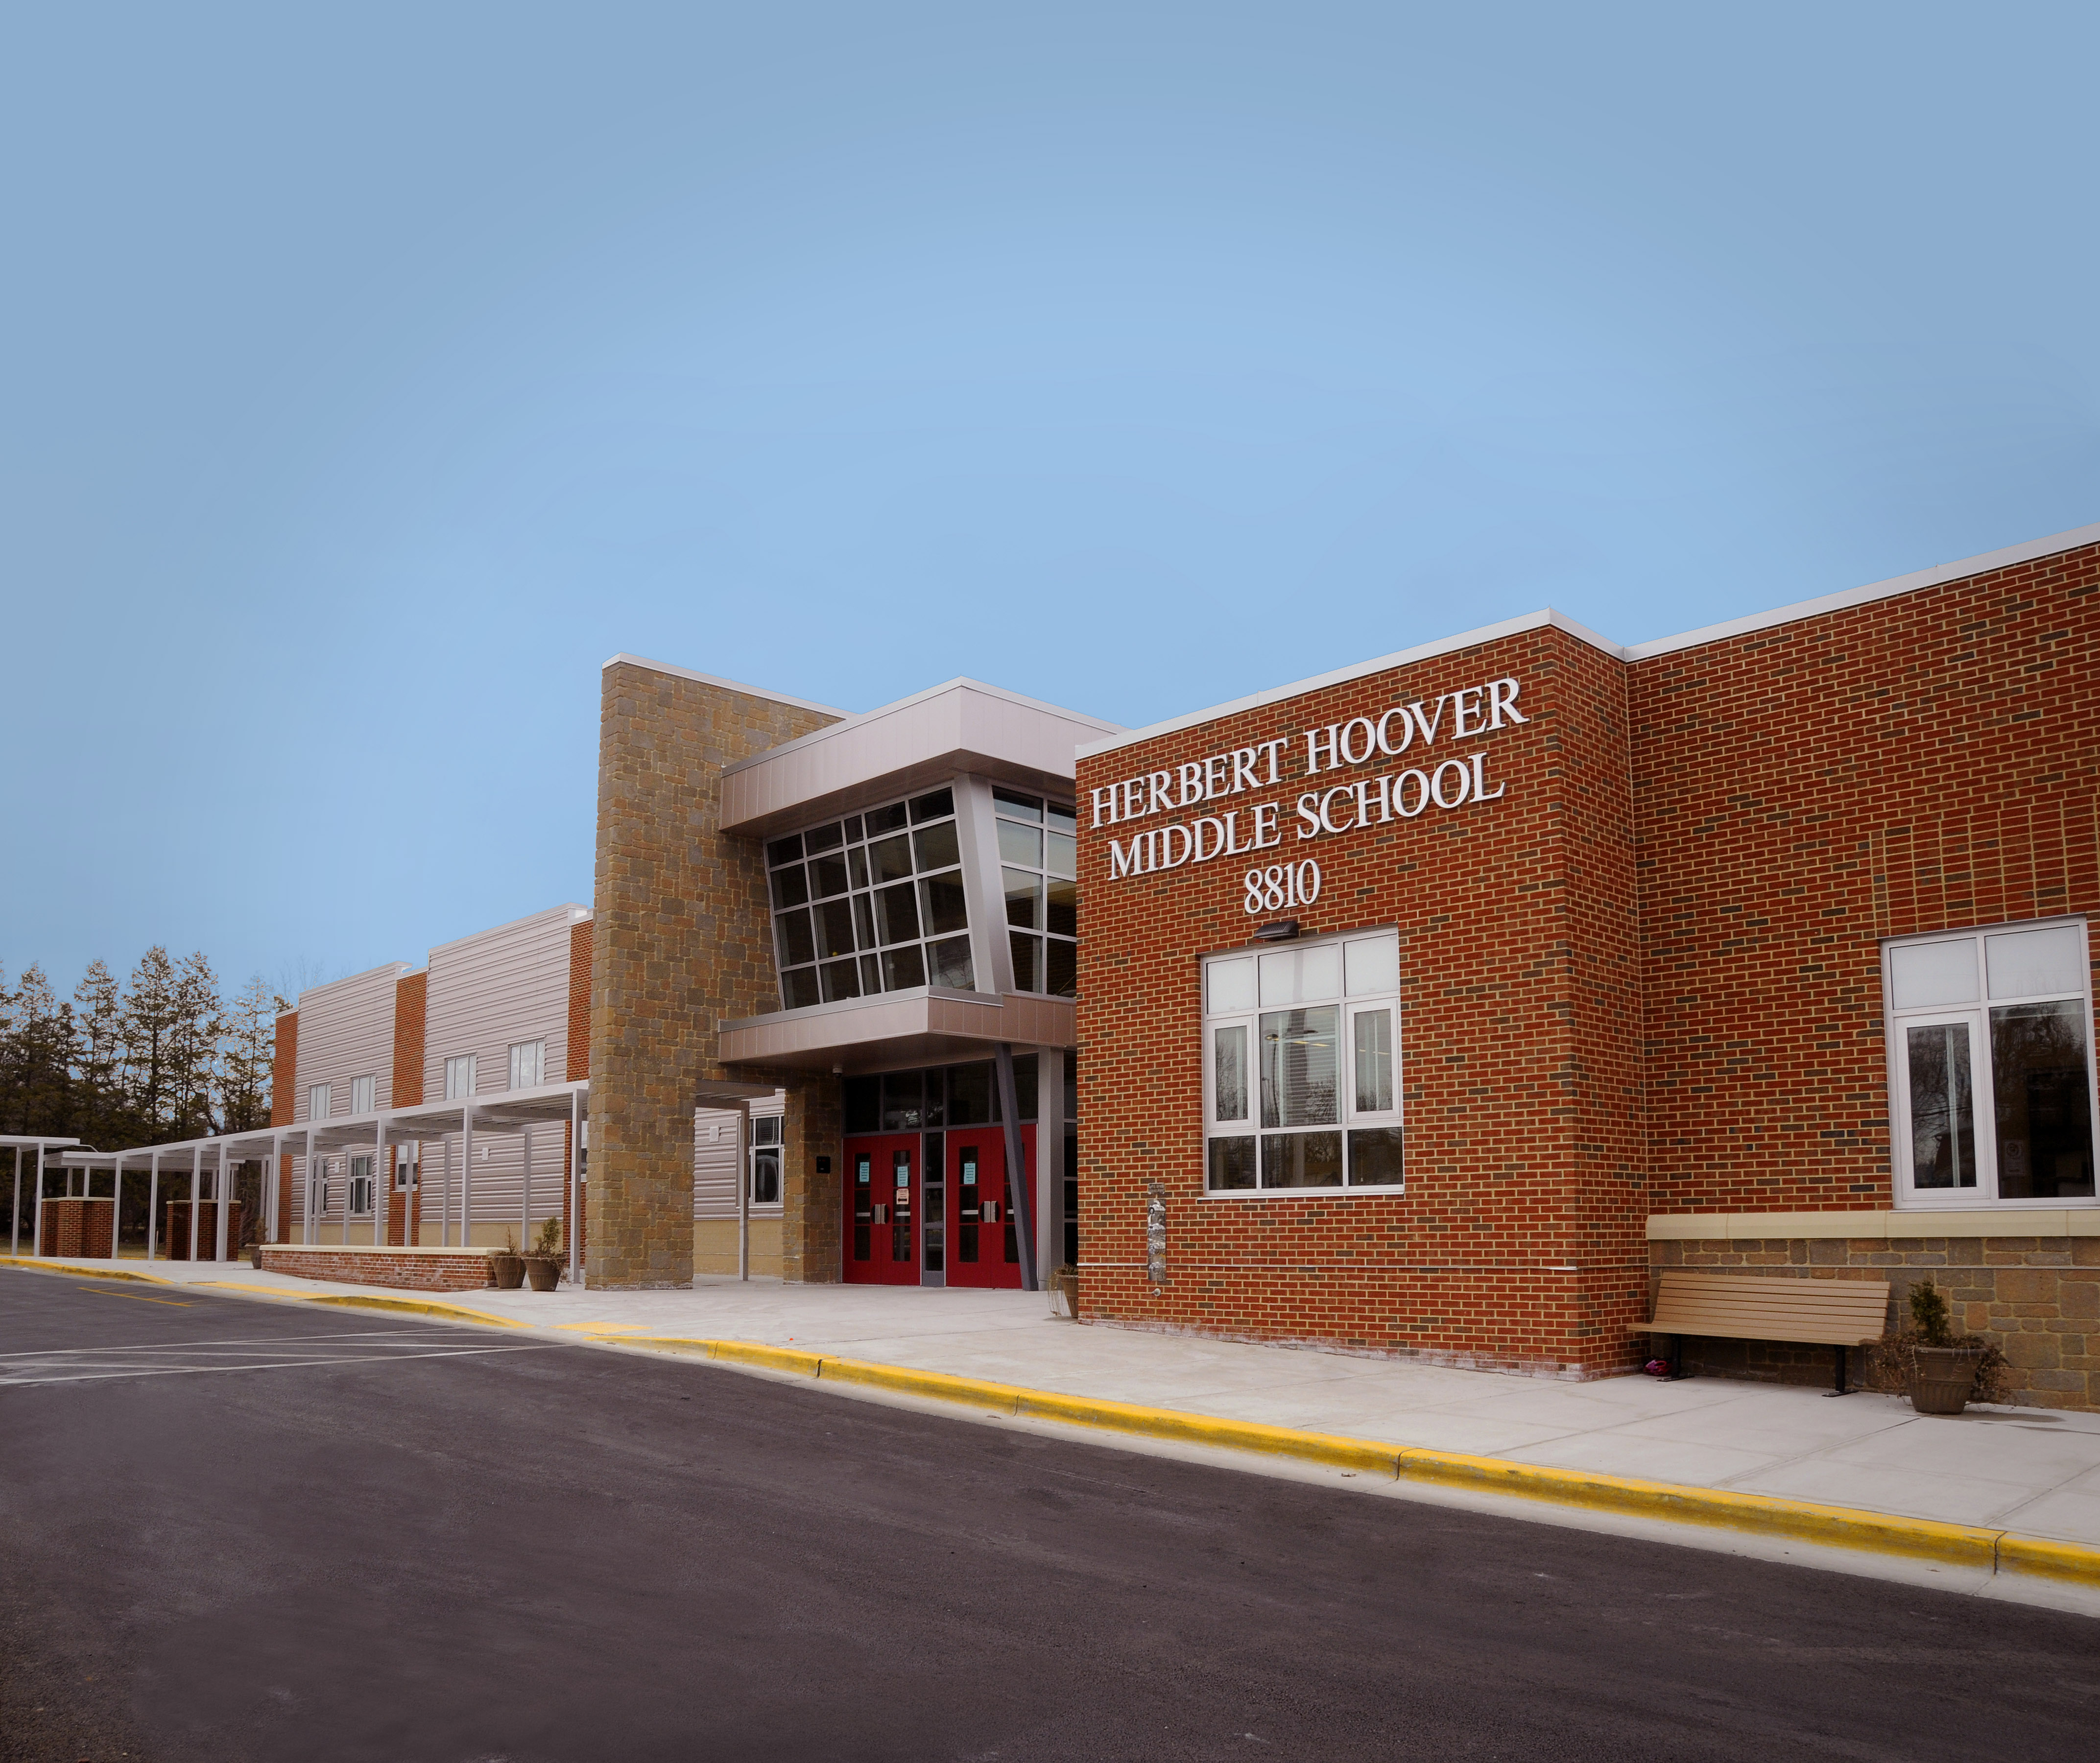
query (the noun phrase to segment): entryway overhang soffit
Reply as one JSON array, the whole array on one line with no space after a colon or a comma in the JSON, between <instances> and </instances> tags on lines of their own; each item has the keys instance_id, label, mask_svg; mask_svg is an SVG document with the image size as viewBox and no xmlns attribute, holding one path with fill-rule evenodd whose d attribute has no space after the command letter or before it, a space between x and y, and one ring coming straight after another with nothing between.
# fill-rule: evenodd
<instances>
[{"instance_id":1,"label":"entryway overhang soffit","mask_svg":"<svg viewBox=\"0 0 2100 1763\"><path fill-rule=\"evenodd\" d=\"M829 1070L832 1066L880 1067L986 1057L1001 1041L1020 1046L1076 1046L1076 1006L1067 999L1015 994L997 994L924 987L723 1023L717 1054L723 1065L757 1064Z\"/></svg>"},{"instance_id":2,"label":"entryway overhang soffit","mask_svg":"<svg viewBox=\"0 0 2100 1763\"><path fill-rule=\"evenodd\" d=\"M960 774L974 774L1039 793L1068 794L1072 786L1074 750L1079 743L1120 732L1117 725L964 678L835 724L723 768L721 828L739 836L765 837L946 782Z\"/></svg>"}]
</instances>

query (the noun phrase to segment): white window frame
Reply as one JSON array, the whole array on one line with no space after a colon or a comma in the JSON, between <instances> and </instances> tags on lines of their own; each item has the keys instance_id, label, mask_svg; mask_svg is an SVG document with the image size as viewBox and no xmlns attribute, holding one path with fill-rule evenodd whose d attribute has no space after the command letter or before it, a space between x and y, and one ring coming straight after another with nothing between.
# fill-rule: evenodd
<instances>
[{"instance_id":1,"label":"white window frame","mask_svg":"<svg viewBox=\"0 0 2100 1763\"><path fill-rule=\"evenodd\" d=\"M395 1192L411 1192L420 1186L420 1146L419 1142L395 1146L393 1157L393 1185Z\"/></svg>"},{"instance_id":2,"label":"white window frame","mask_svg":"<svg viewBox=\"0 0 2100 1763\"><path fill-rule=\"evenodd\" d=\"M784 1115L779 1113L754 1113L751 1117L750 1139L745 1148L743 1175L749 1205L755 1213L769 1214L785 1205L785 1150ZM771 1201L761 1200L756 1190L757 1169L761 1151L772 1152L777 1159L778 1195Z\"/></svg>"},{"instance_id":3,"label":"white window frame","mask_svg":"<svg viewBox=\"0 0 2100 1763\"><path fill-rule=\"evenodd\" d=\"M2087 1099L2097 1153L2100 1151L2100 1079L2096 1078L2089 936L2084 917L2065 917L2003 923L1884 940L1882 959L1890 1147L1894 1205L1901 1210L2032 1210L2100 1208L2100 1196L2001 1197L1989 1019L1993 1010L2022 1004L2078 1000L2085 1013ZM1908 1029L1955 1023L1969 1026L1971 1052L1970 1094L1974 1119L1976 1179L1974 1187L1917 1188L1914 1182L1908 1063ZM1999 997L1990 995L1985 954L1987 937L2059 928L2076 928L2080 941L2080 990ZM1975 968L1974 1002L1896 1007L1894 976L1896 951L1907 948L1965 942L1974 946Z\"/></svg>"},{"instance_id":4,"label":"white window frame","mask_svg":"<svg viewBox=\"0 0 2100 1763\"><path fill-rule=\"evenodd\" d=\"M352 1117L376 1112L376 1078L367 1074L351 1080L351 1100L349 1112Z\"/></svg>"},{"instance_id":5,"label":"white window frame","mask_svg":"<svg viewBox=\"0 0 2100 1763\"><path fill-rule=\"evenodd\" d=\"M307 1093L307 1112L309 1121L324 1120L330 1117L331 1100L331 1085L325 1083L308 1085Z\"/></svg>"},{"instance_id":6,"label":"white window frame","mask_svg":"<svg viewBox=\"0 0 2100 1763\"><path fill-rule=\"evenodd\" d=\"M475 1094L477 1055L469 1053L448 1057L443 1063L444 1099L448 1100L470 1099ZM464 1078L464 1087L459 1087L458 1079Z\"/></svg>"},{"instance_id":7,"label":"white window frame","mask_svg":"<svg viewBox=\"0 0 2100 1763\"><path fill-rule=\"evenodd\" d=\"M373 1155L367 1154L352 1154L349 1158L346 1198L347 1216L353 1218L368 1218L373 1215L376 1202ZM361 1192L364 1204L359 1204Z\"/></svg>"},{"instance_id":8,"label":"white window frame","mask_svg":"<svg viewBox=\"0 0 2100 1763\"><path fill-rule=\"evenodd\" d=\"M1400 990L1348 994L1346 944L1381 939L1392 941L1397 960L1397 930L1373 927L1328 937L1242 946L1208 954L1198 963L1202 1101L1204 1126L1201 1191L1204 1198L1224 1201L1301 1199L1317 1201L1354 1195L1396 1195L1405 1192L1405 1183L1348 1183L1348 1135L1352 1129L1389 1126L1402 1129L1405 1170L1403 1017ZM1286 1131L1338 1131L1343 1144L1344 1185L1317 1187L1267 1187L1261 1185L1260 1017L1278 1008L1322 1008L1330 1003L1337 1009L1337 1122L1335 1126L1282 1130ZM1264 1007L1260 998L1260 961L1262 955L1334 945L1343 976L1338 996L1290 1006ZM1389 1009L1392 1017L1391 1108L1373 1110L1357 1107L1354 1024L1359 1014ZM1219 1029L1243 1026L1246 1037L1246 1114L1243 1123L1216 1121L1215 1034ZM1255 1003L1246 1010L1211 1013L1209 972L1217 963L1252 957L1255 963L1256 987ZM1215 1139L1252 1138L1255 1141L1255 1186L1244 1188L1213 1188L1210 1184L1210 1143Z\"/></svg>"},{"instance_id":9,"label":"white window frame","mask_svg":"<svg viewBox=\"0 0 2100 1763\"><path fill-rule=\"evenodd\" d=\"M540 1087L545 1082L545 1041L542 1039L510 1044L509 1047L509 1087L513 1091Z\"/></svg>"}]
</instances>

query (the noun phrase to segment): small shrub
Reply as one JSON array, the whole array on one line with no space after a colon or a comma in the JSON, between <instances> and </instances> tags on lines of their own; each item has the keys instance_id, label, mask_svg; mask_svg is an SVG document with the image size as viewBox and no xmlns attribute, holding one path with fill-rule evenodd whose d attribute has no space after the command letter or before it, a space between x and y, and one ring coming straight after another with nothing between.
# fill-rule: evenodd
<instances>
[{"instance_id":1,"label":"small shrub","mask_svg":"<svg viewBox=\"0 0 2100 1763\"><path fill-rule=\"evenodd\" d=\"M1908 1305L1913 1328L1925 1346L1938 1348L1957 1345L1952 1330L1949 1307L1945 1294L1929 1276L1912 1285L1908 1294Z\"/></svg>"},{"instance_id":2,"label":"small shrub","mask_svg":"<svg viewBox=\"0 0 2100 1763\"><path fill-rule=\"evenodd\" d=\"M557 1258L562 1254L562 1220L558 1217L550 1216L544 1220L532 1251L536 1255L549 1258Z\"/></svg>"}]
</instances>

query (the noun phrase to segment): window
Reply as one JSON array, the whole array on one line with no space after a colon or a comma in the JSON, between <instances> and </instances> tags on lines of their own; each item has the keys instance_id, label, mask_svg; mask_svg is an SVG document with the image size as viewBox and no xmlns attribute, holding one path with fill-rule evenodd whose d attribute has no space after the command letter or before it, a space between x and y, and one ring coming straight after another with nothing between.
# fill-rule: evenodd
<instances>
[{"instance_id":1,"label":"window","mask_svg":"<svg viewBox=\"0 0 2100 1763\"><path fill-rule=\"evenodd\" d=\"M780 1115L756 1116L752 1121L752 1142L750 1151L749 1197L752 1205L771 1205L781 1201L781 1180L784 1120Z\"/></svg>"},{"instance_id":2,"label":"window","mask_svg":"<svg viewBox=\"0 0 2100 1763\"><path fill-rule=\"evenodd\" d=\"M330 1209L329 1174L329 1162L325 1157L309 1158L308 1170L311 1212L316 1217L325 1216Z\"/></svg>"},{"instance_id":3,"label":"window","mask_svg":"<svg viewBox=\"0 0 2100 1763\"><path fill-rule=\"evenodd\" d=\"M395 1153L394 1172L394 1186L396 1191L407 1192L419 1186L419 1146L412 1144L396 1147Z\"/></svg>"},{"instance_id":4,"label":"window","mask_svg":"<svg viewBox=\"0 0 2100 1763\"><path fill-rule=\"evenodd\" d=\"M945 787L770 842L765 848L783 1007L794 1008L928 985L969 991L976 988L952 791Z\"/></svg>"},{"instance_id":5,"label":"window","mask_svg":"<svg viewBox=\"0 0 2100 1763\"><path fill-rule=\"evenodd\" d=\"M1074 816L1072 809L1002 788L993 790L1006 918L1017 991L1072 997L1076 995L1076 930L1077 896Z\"/></svg>"},{"instance_id":6,"label":"window","mask_svg":"<svg viewBox=\"0 0 2100 1763\"><path fill-rule=\"evenodd\" d=\"M475 1094L476 1056L470 1054L447 1058L444 1068L444 1093L446 1100L470 1098Z\"/></svg>"},{"instance_id":7,"label":"window","mask_svg":"<svg viewBox=\"0 0 2100 1763\"><path fill-rule=\"evenodd\" d=\"M545 1052L545 1043L543 1040L510 1045L509 1051L510 1069L510 1089L515 1090L537 1087L544 1082Z\"/></svg>"},{"instance_id":8,"label":"window","mask_svg":"<svg viewBox=\"0 0 2100 1763\"><path fill-rule=\"evenodd\" d=\"M1299 1188L1399 1188L1402 1183L1397 934L1387 932L1209 957L1202 967L1207 1192L1214 1193Z\"/></svg>"},{"instance_id":9,"label":"window","mask_svg":"<svg viewBox=\"0 0 2100 1763\"><path fill-rule=\"evenodd\" d=\"M307 1094L307 1118L312 1121L325 1120L330 1117L330 1086L327 1084L310 1086Z\"/></svg>"},{"instance_id":10,"label":"window","mask_svg":"<svg viewBox=\"0 0 2100 1763\"><path fill-rule=\"evenodd\" d=\"M352 1078L351 1086L350 1113L354 1116L375 1112L375 1078L369 1075Z\"/></svg>"},{"instance_id":11,"label":"window","mask_svg":"<svg viewBox=\"0 0 2100 1763\"><path fill-rule=\"evenodd\" d=\"M1884 978L1892 1086L1891 1132L1899 1205L1973 1205L2093 1199L2093 1081L2089 956L2084 921L2067 920L1911 939L1884 945Z\"/></svg>"},{"instance_id":12,"label":"window","mask_svg":"<svg viewBox=\"0 0 2100 1763\"><path fill-rule=\"evenodd\" d=\"M349 1212L353 1216L370 1216L373 1210L373 1157L365 1155L350 1157Z\"/></svg>"}]
</instances>

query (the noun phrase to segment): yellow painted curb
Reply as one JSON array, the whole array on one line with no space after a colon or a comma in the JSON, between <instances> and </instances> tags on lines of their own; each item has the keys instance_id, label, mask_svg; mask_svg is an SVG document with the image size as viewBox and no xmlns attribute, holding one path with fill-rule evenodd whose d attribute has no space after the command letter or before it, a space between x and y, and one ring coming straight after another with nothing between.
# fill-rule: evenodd
<instances>
[{"instance_id":1,"label":"yellow painted curb","mask_svg":"<svg viewBox=\"0 0 2100 1763\"><path fill-rule=\"evenodd\" d=\"M1399 1447L1251 1422L1048 1392L1022 1391L1017 1413L1195 1444L1250 1451L1393 1478Z\"/></svg>"},{"instance_id":2,"label":"yellow painted curb","mask_svg":"<svg viewBox=\"0 0 2100 1763\"><path fill-rule=\"evenodd\" d=\"M437 1302L364 1296L360 1294L290 1294L302 1302L325 1306L371 1309L392 1312L433 1316L506 1329L518 1329L530 1326L513 1319Z\"/></svg>"},{"instance_id":3,"label":"yellow painted curb","mask_svg":"<svg viewBox=\"0 0 2100 1763\"><path fill-rule=\"evenodd\" d=\"M55 1262L48 1258L0 1255L0 1265L11 1266L24 1270L78 1277L109 1279L165 1285L183 1283L161 1280L153 1276L117 1268L86 1267Z\"/></svg>"},{"instance_id":4,"label":"yellow painted curb","mask_svg":"<svg viewBox=\"0 0 2100 1763\"><path fill-rule=\"evenodd\" d=\"M1485 1457L1410 1448L1399 1452L1400 1478L1656 1518L1789 1536L1812 1543L1904 1554L1991 1570L2002 1532L1786 1499L1533 1465Z\"/></svg>"},{"instance_id":5,"label":"yellow painted curb","mask_svg":"<svg viewBox=\"0 0 2100 1763\"><path fill-rule=\"evenodd\" d=\"M814 1378L819 1377L824 1360L819 1354L748 1342L717 1341L712 1343L711 1358L796 1373ZM704 1343L693 1342L679 1344L700 1345Z\"/></svg>"},{"instance_id":6,"label":"yellow painted curb","mask_svg":"<svg viewBox=\"0 0 2100 1763\"><path fill-rule=\"evenodd\" d=\"M2049 1540L2023 1536L2008 1532L1999 1536L1996 1562L2000 1571L2012 1571L2089 1584L2100 1584L2100 1549Z\"/></svg>"},{"instance_id":7,"label":"yellow painted curb","mask_svg":"<svg viewBox=\"0 0 2100 1763\"><path fill-rule=\"evenodd\" d=\"M1017 1386L942 1373L825 1355L822 1360L820 1377L827 1382L874 1386L974 1406L984 1410L1010 1416L1017 1413L1019 1402L1030 1393Z\"/></svg>"},{"instance_id":8,"label":"yellow painted curb","mask_svg":"<svg viewBox=\"0 0 2100 1763\"><path fill-rule=\"evenodd\" d=\"M1464 1488L1659 1519L1789 1537L1805 1542L1939 1561L1989 1571L2020 1571L2100 1587L2100 1549L1995 1530L1771 1496L1568 1470L1474 1455L1401 1447L1178 1411L1039 1391L979 1379L738 1342L605 1337L608 1343L687 1348L717 1360L792 1371L842 1384L890 1389L1006 1413L1194 1444L1249 1451L1406 1481Z\"/></svg>"}]
</instances>

